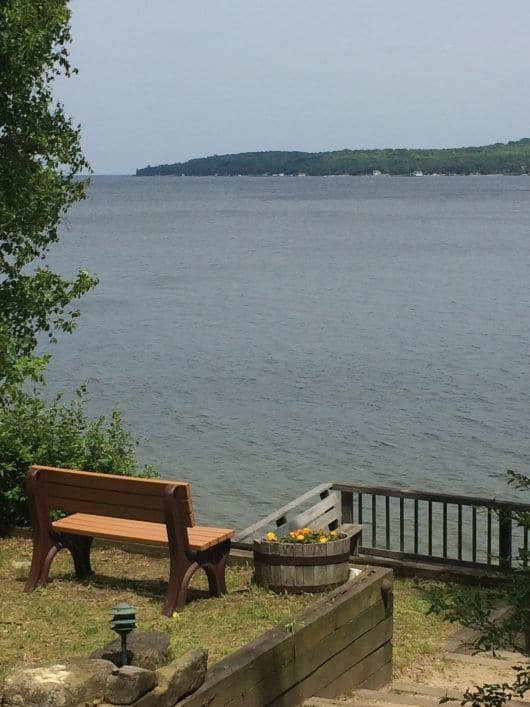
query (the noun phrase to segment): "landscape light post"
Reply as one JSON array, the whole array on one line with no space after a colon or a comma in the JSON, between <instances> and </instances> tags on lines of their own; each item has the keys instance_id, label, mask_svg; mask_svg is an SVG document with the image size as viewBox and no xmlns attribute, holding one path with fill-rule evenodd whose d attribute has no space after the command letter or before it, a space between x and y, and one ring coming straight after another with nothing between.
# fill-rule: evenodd
<instances>
[{"instance_id":1,"label":"landscape light post","mask_svg":"<svg viewBox=\"0 0 530 707\"><path fill-rule=\"evenodd\" d=\"M111 626L114 631L119 634L121 638L122 658L122 666L127 665L127 636L136 626L136 609L126 603L120 603L113 608L113 613L111 621Z\"/></svg>"}]
</instances>

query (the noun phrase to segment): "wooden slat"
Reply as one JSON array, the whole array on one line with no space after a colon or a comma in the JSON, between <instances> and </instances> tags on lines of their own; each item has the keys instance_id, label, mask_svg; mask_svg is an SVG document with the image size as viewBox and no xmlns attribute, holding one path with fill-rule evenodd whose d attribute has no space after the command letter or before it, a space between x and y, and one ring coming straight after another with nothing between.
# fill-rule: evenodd
<instances>
[{"instance_id":1,"label":"wooden slat","mask_svg":"<svg viewBox=\"0 0 530 707\"><path fill-rule=\"evenodd\" d=\"M191 527L195 522L189 482L131 477L42 466L35 466L31 468L42 471L42 479L46 485L50 509L72 513L79 512L133 519L137 521L164 522L163 501L165 490L168 485L177 486L179 498L185 507L187 515L186 524Z\"/></svg>"},{"instance_id":2,"label":"wooden slat","mask_svg":"<svg viewBox=\"0 0 530 707\"><path fill-rule=\"evenodd\" d=\"M376 501L377 497L374 493L371 498L372 498L371 508L372 516L372 545L374 548L377 544L377 524Z\"/></svg>"},{"instance_id":3,"label":"wooden slat","mask_svg":"<svg viewBox=\"0 0 530 707\"><path fill-rule=\"evenodd\" d=\"M149 479L88 471L65 469L51 467L35 466L31 468L43 470L47 481L70 485L114 490L119 491L126 487L129 493L136 493L148 495L162 495L165 487L168 483L190 487L189 482L175 480L171 481L156 479Z\"/></svg>"},{"instance_id":4,"label":"wooden slat","mask_svg":"<svg viewBox=\"0 0 530 707\"><path fill-rule=\"evenodd\" d=\"M134 521L119 518L78 513L56 521L52 524L55 530L76 534L91 535L95 537L124 541L139 542L149 544L168 545L166 526L161 523ZM188 537L190 545L193 550L205 550L232 537L235 532L231 529L196 526L188 529Z\"/></svg>"},{"instance_id":5,"label":"wooden slat","mask_svg":"<svg viewBox=\"0 0 530 707\"><path fill-rule=\"evenodd\" d=\"M236 535L234 539L235 542L241 542L256 535L264 532L271 527L277 527L276 522L289 513L308 501L315 496L320 494L326 490L331 488L331 482L326 482L315 487L292 501L273 513L268 515L263 519L251 525Z\"/></svg>"},{"instance_id":6,"label":"wooden slat","mask_svg":"<svg viewBox=\"0 0 530 707\"><path fill-rule=\"evenodd\" d=\"M285 534L293 530L307 526L313 529L317 529L333 522L339 520L339 511L337 494L333 493L305 511L297 515L291 520L280 526L278 526L277 533Z\"/></svg>"},{"instance_id":7,"label":"wooden slat","mask_svg":"<svg viewBox=\"0 0 530 707\"><path fill-rule=\"evenodd\" d=\"M49 498L54 498L58 503L62 498L66 501L77 500L81 498L85 501L90 501L96 504L102 502L106 505L116 505L120 506L127 505L134 507L158 510L163 509L164 490L173 482L165 481L162 487L156 486L159 493L155 495L135 492L135 488L130 489L127 485L119 490L95 487L88 483L84 485L77 485L47 482L46 487ZM193 513L193 505L190 497L181 502L188 514Z\"/></svg>"},{"instance_id":8,"label":"wooden slat","mask_svg":"<svg viewBox=\"0 0 530 707\"><path fill-rule=\"evenodd\" d=\"M130 519L136 521L143 521L163 523L165 519L164 513L162 509L158 511L140 508L128 505L119 506L115 505L107 505L103 503L96 504L89 501L85 501L81 499L75 500L56 499L52 497L49 500L49 506L50 510L59 510L69 513L77 513L90 514L98 516L116 517L120 519Z\"/></svg>"},{"instance_id":9,"label":"wooden slat","mask_svg":"<svg viewBox=\"0 0 530 707\"><path fill-rule=\"evenodd\" d=\"M414 553L418 554L419 550L419 503L418 499L414 499Z\"/></svg>"},{"instance_id":10,"label":"wooden slat","mask_svg":"<svg viewBox=\"0 0 530 707\"><path fill-rule=\"evenodd\" d=\"M331 489L343 492L363 493L370 494L384 495L400 498L416 498L419 500L426 500L443 503L458 504L498 509L522 511L530 511L530 504L522 504L515 502L480 497L464 496L406 489L402 489L387 487L380 487L368 485L351 484L343 482L332 482Z\"/></svg>"}]
</instances>

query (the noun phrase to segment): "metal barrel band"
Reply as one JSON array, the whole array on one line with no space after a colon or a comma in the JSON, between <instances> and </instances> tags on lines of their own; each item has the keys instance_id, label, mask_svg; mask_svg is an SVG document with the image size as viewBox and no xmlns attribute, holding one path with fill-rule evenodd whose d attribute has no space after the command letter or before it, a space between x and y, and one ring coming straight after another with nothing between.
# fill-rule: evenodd
<instances>
[{"instance_id":1,"label":"metal barrel band","mask_svg":"<svg viewBox=\"0 0 530 707\"><path fill-rule=\"evenodd\" d=\"M340 564L348 561L350 556L349 552L343 553L339 555L307 557L308 556L281 556L264 554L254 550L254 562L267 565L298 566L308 566L325 565Z\"/></svg>"}]
</instances>

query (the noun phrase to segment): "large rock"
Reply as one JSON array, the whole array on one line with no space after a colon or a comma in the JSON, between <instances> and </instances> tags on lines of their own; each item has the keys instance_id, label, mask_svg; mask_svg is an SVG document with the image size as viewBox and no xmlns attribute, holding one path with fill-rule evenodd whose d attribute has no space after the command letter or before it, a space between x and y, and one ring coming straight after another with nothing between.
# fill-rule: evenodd
<instances>
[{"instance_id":1,"label":"large rock","mask_svg":"<svg viewBox=\"0 0 530 707\"><path fill-rule=\"evenodd\" d=\"M135 631L127 637L127 663L149 670L156 670L167 663L169 650L169 635L162 632L145 632ZM118 667L122 666L121 638L119 638L103 647L93 652L90 657L108 660Z\"/></svg>"},{"instance_id":2,"label":"large rock","mask_svg":"<svg viewBox=\"0 0 530 707\"><path fill-rule=\"evenodd\" d=\"M165 689L164 707L173 707L178 700L184 696L193 692L199 688L205 680L207 666L208 650L200 648L191 651L158 670L157 673L159 688Z\"/></svg>"},{"instance_id":3,"label":"large rock","mask_svg":"<svg viewBox=\"0 0 530 707\"><path fill-rule=\"evenodd\" d=\"M104 660L93 660L85 658L78 658L59 663L38 666L28 665L17 668L8 675L4 684L3 707L76 707L80 704L102 698L106 687L107 678L115 667L112 663Z\"/></svg>"},{"instance_id":4,"label":"large rock","mask_svg":"<svg viewBox=\"0 0 530 707\"><path fill-rule=\"evenodd\" d=\"M153 671L133 666L124 666L114 670L110 676L108 676L105 691L105 698L108 703L115 705L130 705L155 687L157 683L157 676Z\"/></svg>"}]
</instances>

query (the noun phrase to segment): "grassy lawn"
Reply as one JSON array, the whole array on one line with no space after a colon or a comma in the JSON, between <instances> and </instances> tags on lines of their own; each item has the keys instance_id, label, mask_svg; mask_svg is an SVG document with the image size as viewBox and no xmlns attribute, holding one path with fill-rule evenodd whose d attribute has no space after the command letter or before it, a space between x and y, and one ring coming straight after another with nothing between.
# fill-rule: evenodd
<instances>
[{"instance_id":1,"label":"grassy lawn","mask_svg":"<svg viewBox=\"0 0 530 707\"><path fill-rule=\"evenodd\" d=\"M186 606L170 620L162 616L161 612L168 573L167 560L123 552L112 548L95 548L92 553L92 564L96 574L89 584L75 581L70 553L62 551L53 563L48 586L29 594L22 593L25 577L17 577L12 562L31 559L31 541L13 538L0 540L0 681L8 669L18 663L47 661L73 656L86 655L117 637L108 626L112 609L121 600L137 608L138 629L166 631L170 635L172 656L177 656L192 648L203 646L209 649L209 666L275 625L291 623L298 612L314 600L312 595L277 595L251 584L251 568L231 567L227 569L228 594L220 598L208 598L204 573L199 571L194 578ZM394 649L395 667L398 672L420 657L438 651L445 637L455 629L434 616L424 616L427 605L409 579L395 582L395 618Z\"/></svg>"},{"instance_id":2,"label":"grassy lawn","mask_svg":"<svg viewBox=\"0 0 530 707\"><path fill-rule=\"evenodd\" d=\"M429 669L435 657L440 651L446 639L458 629L459 625L446 622L439 616L426 614L430 604L416 587L414 579L399 579L394 581L394 626L393 647L394 677L399 678ZM423 584L428 585L428 581Z\"/></svg>"}]
</instances>

